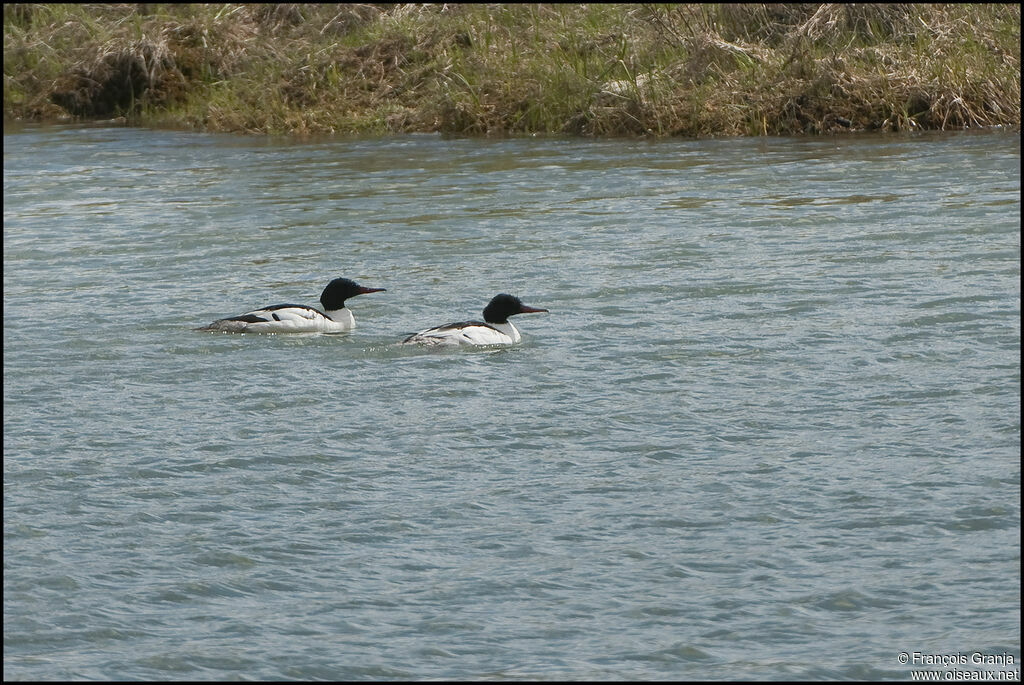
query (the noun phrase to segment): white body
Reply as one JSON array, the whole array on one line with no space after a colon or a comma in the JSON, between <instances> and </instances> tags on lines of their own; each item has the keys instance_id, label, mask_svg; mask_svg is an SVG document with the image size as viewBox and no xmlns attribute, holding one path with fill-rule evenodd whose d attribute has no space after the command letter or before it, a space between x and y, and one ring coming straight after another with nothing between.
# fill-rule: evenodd
<instances>
[{"instance_id":1,"label":"white body","mask_svg":"<svg viewBox=\"0 0 1024 685\"><path fill-rule=\"evenodd\" d=\"M222 319L214 322L205 329L241 333L342 333L350 331L355 327L354 317L348 308L330 311L325 314L314 308L298 305L284 307L262 309L248 312L242 317L258 317L266 321L243 321L236 319Z\"/></svg>"},{"instance_id":2,"label":"white body","mask_svg":"<svg viewBox=\"0 0 1024 685\"><path fill-rule=\"evenodd\" d=\"M402 344L457 345L478 346L512 344L520 342L521 336L519 332L511 322L499 323L466 322L463 323L433 328L422 331L404 340Z\"/></svg>"}]
</instances>

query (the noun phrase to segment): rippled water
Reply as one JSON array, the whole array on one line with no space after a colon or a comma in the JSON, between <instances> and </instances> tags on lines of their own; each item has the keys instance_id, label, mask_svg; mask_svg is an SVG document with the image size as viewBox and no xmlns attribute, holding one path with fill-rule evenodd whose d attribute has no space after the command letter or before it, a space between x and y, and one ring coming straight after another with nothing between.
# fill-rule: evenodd
<instances>
[{"instance_id":1,"label":"rippled water","mask_svg":"<svg viewBox=\"0 0 1024 685\"><path fill-rule=\"evenodd\" d=\"M1005 655L1013 665L958 668L1020 669L1020 138L1015 134L688 141L452 140L433 136L296 142L128 129L59 128L4 133L4 678L12 679L904 679L912 676L898 655ZM342 275L388 291L350 300L358 328L347 336L198 334L193 327L278 301L314 304L326 281ZM479 315L487 299L504 290L551 312L517 317L525 342L509 350L421 350L394 346L406 333Z\"/></svg>"}]
</instances>

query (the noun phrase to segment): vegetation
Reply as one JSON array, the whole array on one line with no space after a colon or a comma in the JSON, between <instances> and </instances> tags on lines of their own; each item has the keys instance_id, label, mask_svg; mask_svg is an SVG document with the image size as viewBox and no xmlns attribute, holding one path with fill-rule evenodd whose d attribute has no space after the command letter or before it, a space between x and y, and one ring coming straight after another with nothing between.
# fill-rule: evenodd
<instances>
[{"instance_id":1,"label":"vegetation","mask_svg":"<svg viewBox=\"0 0 1024 685\"><path fill-rule=\"evenodd\" d=\"M9 118L35 121L124 117L129 124L257 133L374 133L428 131L477 134L560 133L591 135L713 136L818 133L852 130L942 130L991 126L1020 127L1020 8L1018 4L804 4L71 4L4 4L4 115Z\"/></svg>"}]
</instances>

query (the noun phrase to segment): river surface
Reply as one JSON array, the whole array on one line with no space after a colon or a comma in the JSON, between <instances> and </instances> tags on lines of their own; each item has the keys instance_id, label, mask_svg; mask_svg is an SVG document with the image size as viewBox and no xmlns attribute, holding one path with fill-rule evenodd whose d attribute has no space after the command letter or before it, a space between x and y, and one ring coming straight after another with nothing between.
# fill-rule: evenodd
<instances>
[{"instance_id":1,"label":"river surface","mask_svg":"<svg viewBox=\"0 0 1024 685\"><path fill-rule=\"evenodd\" d=\"M670 141L406 137L293 141L119 128L7 128L4 137L4 679L487 679L910 679L912 670L1009 671L1020 668L1020 137L1015 133ZM349 300L358 328L346 335L236 335L195 332L194 327L276 302L315 304L326 282L343 276L386 291ZM409 332L474 317L500 291L551 312L516 317L524 342L512 348L439 350L395 346Z\"/></svg>"}]
</instances>

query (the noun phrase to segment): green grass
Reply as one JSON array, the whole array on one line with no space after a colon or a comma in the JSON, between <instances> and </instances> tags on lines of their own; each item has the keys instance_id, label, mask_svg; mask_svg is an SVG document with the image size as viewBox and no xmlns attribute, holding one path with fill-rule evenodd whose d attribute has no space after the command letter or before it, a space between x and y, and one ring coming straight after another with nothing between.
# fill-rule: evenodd
<instances>
[{"instance_id":1,"label":"green grass","mask_svg":"<svg viewBox=\"0 0 1024 685\"><path fill-rule=\"evenodd\" d=\"M434 131L485 135L532 134L699 136L825 133L861 130L932 130L992 126L1020 127L1020 11L1018 5L817 4L373 5L276 4L72 5L4 5L4 117L37 121L123 117L131 124L267 134L371 133Z\"/></svg>"}]
</instances>

